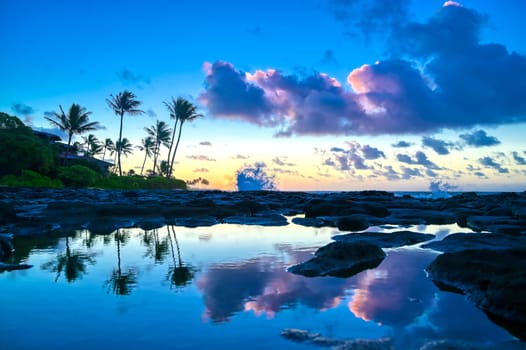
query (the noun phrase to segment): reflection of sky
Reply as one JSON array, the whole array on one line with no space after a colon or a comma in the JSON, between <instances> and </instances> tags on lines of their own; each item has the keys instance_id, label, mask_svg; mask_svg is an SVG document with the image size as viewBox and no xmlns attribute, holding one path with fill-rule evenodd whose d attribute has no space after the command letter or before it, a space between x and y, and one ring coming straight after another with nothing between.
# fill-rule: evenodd
<instances>
[{"instance_id":1,"label":"reflection of sky","mask_svg":"<svg viewBox=\"0 0 526 350\"><path fill-rule=\"evenodd\" d=\"M507 334L487 320L484 315L461 296L440 292L425 275L424 268L438 253L418 248L387 249L387 258L375 269L364 271L348 279L328 277L308 278L285 272L288 266L309 259L316 248L326 244L337 230L329 228L316 229L292 225L284 227L267 227L228 225L200 228L175 228L175 236L168 237L168 228L144 233L141 229L121 230L120 261L123 272L133 268L137 273L137 283L129 296L117 296L107 292L104 284L119 263L115 235L90 237L87 231L70 240L70 250L93 254L95 264L89 264L81 278L68 282L63 278L54 283L55 275L40 267L65 252L65 239L61 239L50 249L31 250L27 262L36 266L32 269L0 274L0 303L3 307L0 317L0 338L8 340L8 347L25 349L74 347L81 349L104 344L116 334L127 334L128 339L119 340L118 346L131 349L155 345L157 349L211 347L221 343L226 347L252 346L256 338L261 348L303 348L278 337L282 328L301 328L339 338L373 338L395 336L398 344L411 344L424 338L435 339L449 338L485 341L510 338ZM193 269L195 276L191 283L181 288L171 288L166 276L177 257L176 243L179 247L183 264ZM454 224L445 226L411 227L407 229L429 233L461 231ZM26 327L45 320L45 327ZM452 321L452 313L462 320ZM174 257L169 245L174 245ZM152 325L146 331L144 324ZM90 335L83 329L91 329Z\"/></svg>"}]
</instances>

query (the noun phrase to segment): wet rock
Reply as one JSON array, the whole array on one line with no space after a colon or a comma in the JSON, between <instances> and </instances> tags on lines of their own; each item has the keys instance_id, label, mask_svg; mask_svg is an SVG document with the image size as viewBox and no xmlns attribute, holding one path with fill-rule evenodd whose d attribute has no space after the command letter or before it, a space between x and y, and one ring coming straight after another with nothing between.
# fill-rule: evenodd
<instances>
[{"instance_id":1,"label":"wet rock","mask_svg":"<svg viewBox=\"0 0 526 350\"><path fill-rule=\"evenodd\" d=\"M206 216L202 217L196 217L180 218L176 218L173 223L177 226L188 227L207 227L215 225L219 223L216 217L210 216Z\"/></svg>"},{"instance_id":2,"label":"wet rock","mask_svg":"<svg viewBox=\"0 0 526 350\"><path fill-rule=\"evenodd\" d=\"M0 202L0 225L8 224L9 223L14 222L17 220L17 216L15 210L15 209L12 203L2 202Z\"/></svg>"},{"instance_id":3,"label":"wet rock","mask_svg":"<svg viewBox=\"0 0 526 350\"><path fill-rule=\"evenodd\" d=\"M522 248L526 249L526 237L515 237L506 235L486 233L456 233L446 236L442 241L436 241L424 244L421 248L428 248L443 252L457 252L471 249L482 250L505 250L509 249Z\"/></svg>"},{"instance_id":4,"label":"wet rock","mask_svg":"<svg viewBox=\"0 0 526 350\"><path fill-rule=\"evenodd\" d=\"M246 225L273 226L283 226L288 225L288 221L284 216L280 215L259 215L257 216L235 216L227 217L222 220L223 223L235 224Z\"/></svg>"},{"instance_id":5,"label":"wet rock","mask_svg":"<svg viewBox=\"0 0 526 350\"><path fill-rule=\"evenodd\" d=\"M327 222L325 220L318 218L305 218L297 217L292 219L292 222L295 224L304 226L309 227L315 227L319 228L320 227L327 226Z\"/></svg>"},{"instance_id":6,"label":"wet rock","mask_svg":"<svg viewBox=\"0 0 526 350\"><path fill-rule=\"evenodd\" d=\"M348 216L344 216L339 218L337 223L339 231L361 231L366 229L369 227L369 223L365 217L361 215L350 215Z\"/></svg>"},{"instance_id":7,"label":"wet rock","mask_svg":"<svg viewBox=\"0 0 526 350\"><path fill-rule=\"evenodd\" d=\"M21 270L29 269L29 268L33 267L32 265L24 264L14 264L4 263L0 262L0 272L8 271Z\"/></svg>"},{"instance_id":8,"label":"wet rock","mask_svg":"<svg viewBox=\"0 0 526 350\"><path fill-rule=\"evenodd\" d=\"M390 210L391 214L392 215L388 218L393 220L386 220L390 223L405 224L434 224L439 225L456 223L457 219L456 215L450 212L444 211L433 210L423 209L416 209L396 208Z\"/></svg>"},{"instance_id":9,"label":"wet rock","mask_svg":"<svg viewBox=\"0 0 526 350\"><path fill-rule=\"evenodd\" d=\"M435 236L431 234L426 234L409 231L397 231L392 233L380 232L367 232L353 233L333 236L332 240L351 243L356 242L367 242L378 246L382 248L387 248L398 247L408 245L412 245L433 239Z\"/></svg>"},{"instance_id":10,"label":"wet rock","mask_svg":"<svg viewBox=\"0 0 526 350\"><path fill-rule=\"evenodd\" d=\"M281 332L281 336L291 341L324 347L331 347L332 349L343 350L379 350L394 349L394 344L390 338L372 339L341 339L327 338L322 336L318 333L312 333L306 330L287 328Z\"/></svg>"},{"instance_id":11,"label":"wet rock","mask_svg":"<svg viewBox=\"0 0 526 350\"><path fill-rule=\"evenodd\" d=\"M315 257L308 261L293 266L288 269L289 272L309 277L323 276L349 277L365 270L378 266L385 257L385 254L379 246L366 242L333 242L318 249L315 253Z\"/></svg>"},{"instance_id":12,"label":"wet rock","mask_svg":"<svg viewBox=\"0 0 526 350\"><path fill-rule=\"evenodd\" d=\"M526 339L526 273L526 249L491 250L485 249L483 250L467 250L439 255L427 268L430 277L439 288L467 295L468 299L489 315L500 319L507 329L516 336L524 340Z\"/></svg>"}]
</instances>

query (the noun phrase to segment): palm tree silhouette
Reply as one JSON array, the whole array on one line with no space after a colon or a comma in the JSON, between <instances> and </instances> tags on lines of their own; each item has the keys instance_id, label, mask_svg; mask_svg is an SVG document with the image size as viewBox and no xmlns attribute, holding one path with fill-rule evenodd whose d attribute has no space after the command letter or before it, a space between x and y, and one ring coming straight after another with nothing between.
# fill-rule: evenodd
<instances>
[{"instance_id":1,"label":"palm tree silhouette","mask_svg":"<svg viewBox=\"0 0 526 350\"><path fill-rule=\"evenodd\" d=\"M129 268L125 271L122 270L121 265L121 243L125 243L127 237L126 232L122 233L120 229L115 232L114 238L116 243L117 249L117 268L112 270L111 276L105 283L109 291L116 295L130 295L137 282L137 274L134 268Z\"/></svg>"},{"instance_id":2,"label":"palm tree silhouette","mask_svg":"<svg viewBox=\"0 0 526 350\"><path fill-rule=\"evenodd\" d=\"M172 130L169 127L164 121L157 120L156 123L149 128L145 126L145 130L148 134L153 140L155 145L154 151L154 163L153 170L155 175L157 167L157 161L160 153L161 145L168 147L170 140L170 134Z\"/></svg>"},{"instance_id":3,"label":"palm tree silhouette","mask_svg":"<svg viewBox=\"0 0 526 350\"><path fill-rule=\"evenodd\" d=\"M119 93L115 96L111 94L109 99L106 99L107 103L114 111L120 118L119 138L118 139L117 144L122 144L122 138L123 120L124 114L134 115L138 115L144 113L142 110L138 109L138 107L141 103L132 92L126 90ZM121 157L121 149L117 149L117 159L118 163L119 175L122 176Z\"/></svg>"},{"instance_id":4,"label":"palm tree silhouette","mask_svg":"<svg viewBox=\"0 0 526 350\"><path fill-rule=\"evenodd\" d=\"M102 160L105 160L105 155L107 150L111 152L109 153L112 154L114 149L115 149L115 145L111 139L110 138L106 138L103 145L103 153Z\"/></svg>"},{"instance_id":5,"label":"palm tree silhouette","mask_svg":"<svg viewBox=\"0 0 526 350\"><path fill-rule=\"evenodd\" d=\"M119 142L118 140L115 146L115 148L117 152L117 154L122 154L126 157L131 154L133 154L133 146L129 141L127 138L121 138L123 139Z\"/></svg>"},{"instance_id":6,"label":"palm tree silhouette","mask_svg":"<svg viewBox=\"0 0 526 350\"><path fill-rule=\"evenodd\" d=\"M64 162L66 165L69 154L73 134L77 134L79 135L89 131L96 130L99 126L99 122L89 122L89 116L91 113L84 108L77 104L72 104L67 115L64 111L61 105L59 105L60 113L52 111L51 116L45 116L45 119L49 121L51 125L68 134L68 140Z\"/></svg>"},{"instance_id":7,"label":"palm tree silhouette","mask_svg":"<svg viewBox=\"0 0 526 350\"><path fill-rule=\"evenodd\" d=\"M56 259L43 264L41 268L45 270L49 270L56 273L55 282L57 282L63 271L68 284L82 277L86 272L87 268L87 264L93 265L95 262L94 258L95 254L89 254L78 251L73 251L72 253L69 243L69 237L66 237L66 249L65 253L59 254Z\"/></svg>"},{"instance_id":8,"label":"palm tree silhouette","mask_svg":"<svg viewBox=\"0 0 526 350\"><path fill-rule=\"evenodd\" d=\"M149 136L141 140L141 145L136 146L138 149L145 152L145 155L141 169L140 175L142 176L145 165L147 158L151 157L155 148L155 144L153 138Z\"/></svg>"},{"instance_id":9,"label":"palm tree silhouette","mask_svg":"<svg viewBox=\"0 0 526 350\"><path fill-rule=\"evenodd\" d=\"M163 102L169 111L170 115L170 118L175 119L173 134L169 149L168 161L169 165L168 173L167 177L171 176L173 170L173 166L176 154L181 136L183 124L187 121L191 121L197 118L203 116L197 112L197 107L187 100L185 98L179 97L175 101L173 97L170 103ZM174 140L175 132L179 121L179 129L177 141L174 149L172 154L172 148Z\"/></svg>"},{"instance_id":10,"label":"palm tree silhouette","mask_svg":"<svg viewBox=\"0 0 526 350\"><path fill-rule=\"evenodd\" d=\"M168 231L168 235L173 263L173 266L170 266L167 278L170 282L170 286L181 287L186 285L193 279L194 275L194 270L192 267L184 266L181 257L181 253L174 226L167 226ZM177 255L177 262L176 262L173 242L174 241L176 245ZM173 240L172 239L172 233L173 235Z\"/></svg>"},{"instance_id":11,"label":"palm tree silhouette","mask_svg":"<svg viewBox=\"0 0 526 350\"><path fill-rule=\"evenodd\" d=\"M93 134L89 134L87 137L83 137L84 142L85 140L86 148L86 156L94 157L97 154L101 153L103 149L103 147L98 139Z\"/></svg>"}]
</instances>

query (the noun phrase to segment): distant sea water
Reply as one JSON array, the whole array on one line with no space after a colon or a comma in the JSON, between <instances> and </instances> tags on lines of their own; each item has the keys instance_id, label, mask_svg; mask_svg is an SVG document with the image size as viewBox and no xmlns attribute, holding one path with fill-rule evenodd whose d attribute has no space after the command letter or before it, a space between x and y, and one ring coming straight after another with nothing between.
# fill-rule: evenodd
<instances>
[{"instance_id":1,"label":"distant sea water","mask_svg":"<svg viewBox=\"0 0 526 350\"><path fill-rule=\"evenodd\" d=\"M467 192L461 191L454 191L450 192L444 191L386 191L392 193L393 193L395 197L412 196L410 197L421 199L429 199L450 198L456 195L459 195ZM321 194L340 193L346 191L308 191L308 193ZM473 192L479 195L493 195L501 192ZM358 191L348 191L351 192L360 192Z\"/></svg>"}]
</instances>

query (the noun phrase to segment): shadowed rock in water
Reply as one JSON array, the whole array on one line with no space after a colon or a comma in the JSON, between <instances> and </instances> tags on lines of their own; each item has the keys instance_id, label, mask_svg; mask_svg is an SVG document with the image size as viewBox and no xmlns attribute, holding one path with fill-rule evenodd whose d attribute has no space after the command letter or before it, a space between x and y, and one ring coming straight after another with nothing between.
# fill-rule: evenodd
<instances>
[{"instance_id":1,"label":"shadowed rock in water","mask_svg":"<svg viewBox=\"0 0 526 350\"><path fill-rule=\"evenodd\" d=\"M310 260L300 264L292 266L288 270L289 272L309 277L323 276L350 277L364 270L377 267L385 257L385 254L381 248L376 245L366 242L333 242L318 249L315 253L315 257Z\"/></svg>"},{"instance_id":2,"label":"shadowed rock in water","mask_svg":"<svg viewBox=\"0 0 526 350\"><path fill-rule=\"evenodd\" d=\"M312 333L306 330L287 328L281 332L281 336L291 341L324 347L331 347L331 349L340 350L389 350L395 348L391 338L371 339L341 339L327 338L322 336L318 333Z\"/></svg>"},{"instance_id":3,"label":"shadowed rock in water","mask_svg":"<svg viewBox=\"0 0 526 350\"><path fill-rule=\"evenodd\" d=\"M493 319L498 319L500 324L522 340L526 340L526 249L485 250L467 250L439 255L427 268L430 277L439 288L467 295L468 299L474 303Z\"/></svg>"},{"instance_id":4,"label":"shadowed rock in water","mask_svg":"<svg viewBox=\"0 0 526 350\"><path fill-rule=\"evenodd\" d=\"M435 236L431 234L426 234L408 231L397 231L392 233L380 232L367 232L353 233L335 236L331 237L336 241L353 243L354 242L367 242L383 248L390 248L408 245L412 245L433 239Z\"/></svg>"},{"instance_id":5,"label":"shadowed rock in water","mask_svg":"<svg viewBox=\"0 0 526 350\"><path fill-rule=\"evenodd\" d=\"M470 249L497 250L504 250L517 248L526 249L526 237L514 236L498 234L484 233L456 233L446 236L443 240L432 242L422 245L422 248L428 248L443 252L457 252Z\"/></svg>"}]
</instances>

